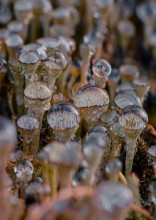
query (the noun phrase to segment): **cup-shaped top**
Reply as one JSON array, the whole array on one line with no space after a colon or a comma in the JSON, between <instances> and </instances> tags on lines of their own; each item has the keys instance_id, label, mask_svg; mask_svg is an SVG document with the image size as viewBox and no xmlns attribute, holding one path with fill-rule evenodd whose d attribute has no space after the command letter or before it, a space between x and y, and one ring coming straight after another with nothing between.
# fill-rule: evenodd
<instances>
[{"instance_id":1,"label":"cup-shaped top","mask_svg":"<svg viewBox=\"0 0 156 220\"><path fill-rule=\"evenodd\" d=\"M12 33L16 34L20 34L23 30L24 27L22 23L18 21L11 21L8 25L8 27L9 33L14 34Z\"/></svg>"},{"instance_id":2,"label":"cup-shaped top","mask_svg":"<svg viewBox=\"0 0 156 220\"><path fill-rule=\"evenodd\" d=\"M31 52L26 52L22 50L20 54L18 59L19 59L21 74L23 74L26 78L32 76L32 78L34 74L38 67L40 63L40 59L39 58L35 53L30 51Z\"/></svg>"},{"instance_id":3,"label":"cup-shaped top","mask_svg":"<svg viewBox=\"0 0 156 220\"><path fill-rule=\"evenodd\" d=\"M67 24L72 26L73 25L77 24L77 23L79 19L79 15L75 7L60 7L56 9L55 10L53 14L53 16L54 22L59 24L59 23L61 24L62 23L66 25Z\"/></svg>"},{"instance_id":4,"label":"cup-shaped top","mask_svg":"<svg viewBox=\"0 0 156 220\"><path fill-rule=\"evenodd\" d=\"M116 94L126 92L134 92L134 88L133 87L130 83L123 83L118 86L117 87L115 91Z\"/></svg>"},{"instance_id":5,"label":"cup-shaped top","mask_svg":"<svg viewBox=\"0 0 156 220\"><path fill-rule=\"evenodd\" d=\"M99 135L97 139L97 134L93 134L89 136L88 137L85 142L83 146L83 153L84 157L88 164L92 166L92 165L94 166L95 162L97 165L97 163L99 164L101 160L103 153L104 152L108 150L104 147L105 143L104 139L100 136Z\"/></svg>"},{"instance_id":6,"label":"cup-shaped top","mask_svg":"<svg viewBox=\"0 0 156 220\"><path fill-rule=\"evenodd\" d=\"M100 120L102 122L107 125L109 125L110 124L118 118L118 115L116 111L111 109L108 110L101 115Z\"/></svg>"},{"instance_id":7,"label":"cup-shaped top","mask_svg":"<svg viewBox=\"0 0 156 220\"><path fill-rule=\"evenodd\" d=\"M44 148L44 150L48 155L48 161L53 164L68 166L72 166L74 167L79 165L81 160L79 154L77 154L76 150L70 147L70 146L63 143L57 142L53 142L49 144Z\"/></svg>"},{"instance_id":8,"label":"cup-shaped top","mask_svg":"<svg viewBox=\"0 0 156 220\"><path fill-rule=\"evenodd\" d=\"M75 40L69 37L61 36L59 36L59 43L61 52L63 53L65 57L68 56L74 52L76 48L76 44Z\"/></svg>"},{"instance_id":9,"label":"cup-shaped top","mask_svg":"<svg viewBox=\"0 0 156 220\"><path fill-rule=\"evenodd\" d=\"M17 138L17 134L15 125L9 120L3 117L0 117L0 149L1 153L3 151L4 153L4 151L8 152L13 149L14 145L16 144Z\"/></svg>"},{"instance_id":10,"label":"cup-shaped top","mask_svg":"<svg viewBox=\"0 0 156 220\"><path fill-rule=\"evenodd\" d=\"M51 96L51 92L48 88L47 86L40 82L34 82L36 83L32 83L27 86L24 91L24 96L29 99L32 100L38 100L43 101L49 99Z\"/></svg>"},{"instance_id":11,"label":"cup-shaped top","mask_svg":"<svg viewBox=\"0 0 156 220\"><path fill-rule=\"evenodd\" d=\"M86 140L92 136L95 135L97 135L97 139L99 137L102 137L104 141L103 147L106 147L110 145L111 139L108 131L107 128L106 128L103 126L95 126L97 127L92 127L94 128L90 129L86 136Z\"/></svg>"},{"instance_id":12,"label":"cup-shaped top","mask_svg":"<svg viewBox=\"0 0 156 220\"><path fill-rule=\"evenodd\" d=\"M54 50L57 51L59 51L60 47L59 41L55 38L42 38L38 40L37 39L37 43L39 43L43 48L44 46L47 56L51 56L52 53L53 55Z\"/></svg>"},{"instance_id":13,"label":"cup-shaped top","mask_svg":"<svg viewBox=\"0 0 156 220\"><path fill-rule=\"evenodd\" d=\"M14 7L15 17L16 15L17 20L22 21L22 22L26 20L24 19L27 19L31 12L33 7L32 1L28 0L27 1L21 0L19 0L15 2Z\"/></svg>"},{"instance_id":14,"label":"cup-shaped top","mask_svg":"<svg viewBox=\"0 0 156 220\"><path fill-rule=\"evenodd\" d=\"M53 70L60 71L64 69L66 65L66 60L64 56L61 52L56 51L52 51L54 52L50 54L50 58L49 56L45 62L45 68L49 70L49 71Z\"/></svg>"},{"instance_id":15,"label":"cup-shaped top","mask_svg":"<svg viewBox=\"0 0 156 220\"><path fill-rule=\"evenodd\" d=\"M22 47L23 43L23 39L17 34L11 34L6 40L6 44L8 48L13 48L14 49Z\"/></svg>"},{"instance_id":16,"label":"cup-shaped top","mask_svg":"<svg viewBox=\"0 0 156 220\"><path fill-rule=\"evenodd\" d=\"M47 120L50 127L57 130L63 130L72 128L78 126L80 121L80 116L78 111L75 106L70 103L65 101L61 101L53 105L52 106L47 115Z\"/></svg>"},{"instance_id":17,"label":"cup-shaped top","mask_svg":"<svg viewBox=\"0 0 156 220\"><path fill-rule=\"evenodd\" d=\"M139 76L139 71L137 67L137 66L130 64L124 64L126 65L122 65L119 70L119 72L123 80L127 82L131 82Z\"/></svg>"},{"instance_id":18,"label":"cup-shaped top","mask_svg":"<svg viewBox=\"0 0 156 220\"><path fill-rule=\"evenodd\" d=\"M39 61L39 59L35 53L31 52L31 51L26 53L22 53L22 50L21 53L19 56L19 61L21 64L34 65L38 63Z\"/></svg>"},{"instance_id":19,"label":"cup-shaped top","mask_svg":"<svg viewBox=\"0 0 156 220\"><path fill-rule=\"evenodd\" d=\"M146 112L141 107L134 105L133 105L126 107L122 112L122 114L120 118L119 117L119 122L122 127L129 130L133 130L135 131L139 130L143 130L148 122L148 117Z\"/></svg>"},{"instance_id":20,"label":"cup-shaped top","mask_svg":"<svg viewBox=\"0 0 156 220\"><path fill-rule=\"evenodd\" d=\"M25 116L21 116L17 121L17 125L19 129L30 131L35 131L33 130L39 129L39 124L38 120L34 118L27 115L23 115Z\"/></svg>"},{"instance_id":21,"label":"cup-shaped top","mask_svg":"<svg viewBox=\"0 0 156 220\"><path fill-rule=\"evenodd\" d=\"M98 60L97 60L93 66L93 72L96 76L100 78L104 78L107 79L111 73L111 67L109 63L105 60L104 59L100 59Z\"/></svg>"},{"instance_id":22,"label":"cup-shaped top","mask_svg":"<svg viewBox=\"0 0 156 220\"><path fill-rule=\"evenodd\" d=\"M150 88L150 84L147 78L146 77L142 77L142 78L135 79L133 82L133 84L134 88L139 87L146 88L144 89L148 88L149 89Z\"/></svg>"},{"instance_id":23,"label":"cup-shaped top","mask_svg":"<svg viewBox=\"0 0 156 220\"><path fill-rule=\"evenodd\" d=\"M47 14L51 12L52 12L52 6L49 0L34 0L32 1L33 5L33 12L37 14Z\"/></svg>"},{"instance_id":24,"label":"cup-shaped top","mask_svg":"<svg viewBox=\"0 0 156 220\"><path fill-rule=\"evenodd\" d=\"M121 213L127 211L127 210L133 202L133 195L129 188L125 187L123 184L119 183L105 182L101 182L103 183L99 184L96 190L95 195L93 198L94 200L94 204L100 212L105 212L111 215Z\"/></svg>"},{"instance_id":25,"label":"cup-shaped top","mask_svg":"<svg viewBox=\"0 0 156 220\"><path fill-rule=\"evenodd\" d=\"M74 102L76 106L76 107L81 108L100 107L109 105L109 98L108 93L104 90L96 86L90 85L89 84L84 86L83 86L78 89L76 94L74 98Z\"/></svg>"},{"instance_id":26,"label":"cup-shaped top","mask_svg":"<svg viewBox=\"0 0 156 220\"><path fill-rule=\"evenodd\" d=\"M46 59L47 58L46 49L45 47L40 45L41 44L35 43L32 43L24 45L21 51L22 54L23 52L23 55L29 53L27 52L32 52L36 54L36 55L41 61Z\"/></svg>"},{"instance_id":27,"label":"cup-shaped top","mask_svg":"<svg viewBox=\"0 0 156 220\"><path fill-rule=\"evenodd\" d=\"M142 106L140 99L134 94L136 93L130 92L126 92L124 93L120 93L117 95L115 96L114 103L116 108L117 106L117 110L121 111L122 110L128 106L133 105Z\"/></svg>"}]
</instances>

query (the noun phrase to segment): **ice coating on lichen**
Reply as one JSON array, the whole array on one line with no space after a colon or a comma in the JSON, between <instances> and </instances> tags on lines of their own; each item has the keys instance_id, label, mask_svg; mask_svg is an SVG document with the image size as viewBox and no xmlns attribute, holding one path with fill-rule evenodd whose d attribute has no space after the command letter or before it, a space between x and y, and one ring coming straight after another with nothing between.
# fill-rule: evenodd
<instances>
[{"instance_id":1,"label":"ice coating on lichen","mask_svg":"<svg viewBox=\"0 0 156 220\"><path fill-rule=\"evenodd\" d=\"M74 98L74 102L77 107L81 108L85 107L102 106L107 106L109 103L109 97L106 91L99 88L98 87L89 85L90 86L85 86L80 88L77 93L77 94Z\"/></svg>"},{"instance_id":2,"label":"ice coating on lichen","mask_svg":"<svg viewBox=\"0 0 156 220\"><path fill-rule=\"evenodd\" d=\"M39 82L35 82L37 83L32 83L28 85L24 91L24 94L27 98L35 100L45 100L51 97L51 93L49 89L43 84Z\"/></svg>"},{"instance_id":3,"label":"ice coating on lichen","mask_svg":"<svg viewBox=\"0 0 156 220\"><path fill-rule=\"evenodd\" d=\"M25 44L27 45L23 46L21 53L21 54L24 53L22 54L27 54L27 52L31 52L35 53L40 60L45 60L45 59L47 56L46 52L46 48L45 47L40 45L41 44L35 43L31 43L29 44Z\"/></svg>"},{"instance_id":4,"label":"ice coating on lichen","mask_svg":"<svg viewBox=\"0 0 156 220\"><path fill-rule=\"evenodd\" d=\"M66 61L64 55L61 53L56 51L52 53L51 53L47 60L46 59L45 66L51 70L62 70L66 65Z\"/></svg>"},{"instance_id":5,"label":"ice coating on lichen","mask_svg":"<svg viewBox=\"0 0 156 220\"><path fill-rule=\"evenodd\" d=\"M93 70L94 74L95 74L100 77L108 77L110 75L111 71L111 67L109 63L105 60L104 59L100 59L98 60L97 60L95 64L93 66Z\"/></svg>"},{"instance_id":6,"label":"ice coating on lichen","mask_svg":"<svg viewBox=\"0 0 156 220\"><path fill-rule=\"evenodd\" d=\"M129 106L123 110L121 117L119 117L119 122L122 127L134 130L138 130L143 129L146 125L148 121L148 117L146 113L141 107L135 106Z\"/></svg>"},{"instance_id":7,"label":"ice coating on lichen","mask_svg":"<svg viewBox=\"0 0 156 220\"><path fill-rule=\"evenodd\" d=\"M59 129L62 130L75 127L76 125L77 127L80 121L80 118L79 113L75 107L71 104L67 102L63 102L63 101L53 105L49 111L47 117L48 122L51 128Z\"/></svg>"},{"instance_id":8,"label":"ice coating on lichen","mask_svg":"<svg viewBox=\"0 0 156 220\"><path fill-rule=\"evenodd\" d=\"M23 64L35 64L39 62L39 59L35 53L31 52L26 52L28 53L21 53L19 57L19 61Z\"/></svg>"},{"instance_id":9,"label":"ice coating on lichen","mask_svg":"<svg viewBox=\"0 0 156 220\"><path fill-rule=\"evenodd\" d=\"M125 94L119 93L115 98L114 102L117 107L121 109L123 109L127 107L128 106L132 105L136 105L141 106L141 103L139 98L134 94L124 93Z\"/></svg>"},{"instance_id":10,"label":"ice coating on lichen","mask_svg":"<svg viewBox=\"0 0 156 220\"><path fill-rule=\"evenodd\" d=\"M21 116L17 121L17 124L19 128L21 128L25 130L29 130L32 131L39 128L39 124L38 120L34 118L27 115L23 115L25 116Z\"/></svg>"},{"instance_id":11,"label":"ice coating on lichen","mask_svg":"<svg viewBox=\"0 0 156 220\"><path fill-rule=\"evenodd\" d=\"M121 212L127 210L128 207L132 204L133 200L133 195L131 191L126 187L120 183L103 182L97 187L95 198L94 196L95 201L101 210L107 212L111 214Z\"/></svg>"}]
</instances>

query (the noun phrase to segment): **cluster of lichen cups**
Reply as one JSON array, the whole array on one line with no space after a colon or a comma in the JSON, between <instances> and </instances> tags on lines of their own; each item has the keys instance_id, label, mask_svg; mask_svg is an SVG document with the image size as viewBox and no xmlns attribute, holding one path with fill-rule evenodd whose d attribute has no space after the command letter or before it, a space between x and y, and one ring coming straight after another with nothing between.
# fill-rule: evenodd
<instances>
[{"instance_id":1,"label":"cluster of lichen cups","mask_svg":"<svg viewBox=\"0 0 156 220\"><path fill-rule=\"evenodd\" d=\"M62 95L57 95L56 91L52 89L57 75L54 68L50 73L44 69L48 81L49 79L48 74L52 74L53 78L49 83L41 81L42 77L37 77L37 69L30 66L35 64L24 64L24 68L20 63L20 67L25 73L28 65L29 73L32 67L32 74L29 78L25 78L26 82L26 86L24 90L24 101L26 109L26 114L17 118L17 125L22 143L23 152L19 159L14 161L13 170L15 177L16 191L17 196L21 198L25 197L26 201L31 197L36 201L43 201L46 197L54 199L54 204L62 201L61 198L63 191L69 189L69 199L67 195L67 201L70 202L70 196L74 193L78 193L77 199L83 198L84 205L88 208L86 219L91 219L89 211L92 207L95 211L94 216L96 218L103 214L108 219L113 219L115 215L117 220L124 219L133 203L133 192L125 186L132 170L134 156L137 150L137 139L148 122L148 118L139 101L137 106L136 99L139 100L134 91L133 84L124 80L121 85L117 88L117 93L112 106L109 101L109 96L104 88L109 75L106 71L106 78L100 76L105 74L106 68L103 68L102 64L106 64L111 69L107 62L101 59L99 62L102 66L96 64L96 69L94 66L94 74L103 70L102 74L93 79L92 84L81 84L76 85L73 91L73 102L69 101ZM43 120L46 120L44 116L47 110L47 123L49 125L50 143L40 150L40 137ZM101 161L105 169L109 181L97 185L99 176L98 171ZM126 154L125 167L126 182L122 168L122 164L117 158L120 156L121 146L125 141ZM123 97L130 97L126 103L121 103L116 98L124 88L129 88L124 91ZM84 140L76 141L79 134L81 134L82 125L86 125L87 132ZM8 127L5 131L1 122L2 130L1 130L7 141L11 140L7 137ZM20 55L32 53L37 57L37 52L22 51ZM87 189L82 198L78 190L83 190ZM2 148L8 156L8 150L4 148L2 139ZM52 62L52 66L54 66L55 59L50 60L50 57L48 62ZM42 68L47 62L46 58L42 62ZM4 170L7 165L6 160L4 156ZM35 172L39 163L41 167L39 171ZM122 206L118 206L118 200L122 200ZM60 215L54 209L54 213L48 215ZM87 204L84 199L89 196ZM55 198L60 194L60 200ZM62 215L66 215L64 208ZM87 195L88 190L93 190ZM31 76L36 74L36 78ZM7 119L3 119L6 124ZM75 191L71 191L73 186ZM43 216L47 213L42 212ZM13 154L17 154L16 150Z\"/></svg>"},{"instance_id":2,"label":"cluster of lichen cups","mask_svg":"<svg viewBox=\"0 0 156 220\"><path fill-rule=\"evenodd\" d=\"M89 28L93 26L92 19L87 19L88 27L88 32L79 48L80 59L79 78L75 81L75 76L69 81L72 62L72 54L75 49L76 42L71 37L75 32L75 27L80 19L73 0L58 0L59 7L53 10L49 0L18 1L14 2L14 11L17 21L11 22L8 26L9 33L1 46L5 46L0 61L0 88L5 75L9 72L9 78L12 85L15 97L8 95L8 101L11 114L15 116L13 122L1 116L0 118L0 219L5 220L31 220L47 220L51 219L86 220L104 219L109 220L125 220L131 210L135 208L142 211L142 214L149 215L146 211L141 208L138 179L133 173L134 158L137 151L137 141L148 122L148 117L143 108L143 104L149 90L149 83L147 79L142 77L137 66L130 64L121 65L119 69L113 69L107 60L101 58L103 38L103 32L106 27L113 0L104 1L96 0L96 12L94 16L96 16L98 29L95 35ZM133 36L135 31L133 25L126 18L119 22L118 29L124 50L126 51L129 41ZM151 146L148 151L149 162L156 171L156 146ZM151 202L156 205L156 189L155 182L150 184ZM37 30L41 24L45 37L37 39ZM25 44L27 37L27 31L31 25L31 31L29 43ZM126 157L120 162L121 151L126 153ZM92 11L93 1L87 1L88 6ZM53 15L53 25L51 26L50 19ZM130 30L125 34L125 26ZM6 63L6 52L9 58ZM76 77L79 71L74 71Z\"/></svg>"}]
</instances>

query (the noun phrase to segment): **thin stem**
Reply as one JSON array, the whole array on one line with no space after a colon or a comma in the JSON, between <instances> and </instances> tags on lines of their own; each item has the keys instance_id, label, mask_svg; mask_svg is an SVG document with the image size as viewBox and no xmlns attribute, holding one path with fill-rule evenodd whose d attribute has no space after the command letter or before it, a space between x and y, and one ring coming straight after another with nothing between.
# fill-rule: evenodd
<instances>
[{"instance_id":1,"label":"thin stem","mask_svg":"<svg viewBox=\"0 0 156 220\"><path fill-rule=\"evenodd\" d=\"M117 157L121 156L120 155L121 147L122 146L121 141L118 141L118 140L114 138L112 141L112 147L110 157L110 159Z\"/></svg>"},{"instance_id":2,"label":"thin stem","mask_svg":"<svg viewBox=\"0 0 156 220\"><path fill-rule=\"evenodd\" d=\"M49 167L49 179L50 187L52 191L52 196L55 197L57 192L57 184L58 186L57 181L57 170L56 166L52 166L54 167Z\"/></svg>"},{"instance_id":3,"label":"thin stem","mask_svg":"<svg viewBox=\"0 0 156 220\"><path fill-rule=\"evenodd\" d=\"M132 172L133 162L134 157L136 150L137 145L136 143L136 139L130 139L126 137L126 155L125 170L125 174L126 176Z\"/></svg>"}]
</instances>

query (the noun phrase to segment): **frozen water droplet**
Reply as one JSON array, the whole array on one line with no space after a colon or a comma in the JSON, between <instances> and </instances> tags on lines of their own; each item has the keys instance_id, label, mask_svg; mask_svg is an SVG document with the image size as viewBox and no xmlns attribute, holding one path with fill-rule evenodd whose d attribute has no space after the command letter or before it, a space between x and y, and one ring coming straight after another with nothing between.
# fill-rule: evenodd
<instances>
[{"instance_id":1,"label":"frozen water droplet","mask_svg":"<svg viewBox=\"0 0 156 220\"><path fill-rule=\"evenodd\" d=\"M93 66L93 70L94 74L95 74L100 77L102 78L103 77L108 77L110 75L111 71L111 67L109 63L105 60L104 59L101 59L97 60Z\"/></svg>"}]
</instances>

